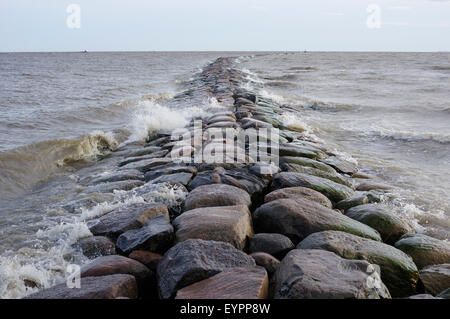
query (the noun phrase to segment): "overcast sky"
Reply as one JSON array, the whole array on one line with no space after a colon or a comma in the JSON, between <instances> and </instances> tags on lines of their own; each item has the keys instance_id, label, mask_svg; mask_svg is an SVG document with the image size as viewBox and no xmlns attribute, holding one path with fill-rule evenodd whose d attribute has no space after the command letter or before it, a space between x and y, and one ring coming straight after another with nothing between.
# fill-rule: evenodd
<instances>
[{"instance_id":1,"label":"overcast sky","mask_svg":"<svg viewBox=\"0 0 450 319\"><path fill-rule=\"evenodd\" d=\"M450 1L436 0L284 0L110 0L0 0L0 51L87 51L196 50L283 50L360 51L450 51ZM76 4L80 9L79 20L75 10L67 13L69 4Z\"/></svg>"}]
</instances>

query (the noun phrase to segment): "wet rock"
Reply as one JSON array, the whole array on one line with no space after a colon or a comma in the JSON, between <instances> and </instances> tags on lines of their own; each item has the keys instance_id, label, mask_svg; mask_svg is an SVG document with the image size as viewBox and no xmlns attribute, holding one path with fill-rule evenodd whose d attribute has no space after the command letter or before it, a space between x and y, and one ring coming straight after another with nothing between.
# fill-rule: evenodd
<instances>
[{"instance_id":1,"label":"wet rock","mask_svg":"<svg viewBox=\"0 0 450 319\"><path fill-rule=\"evenodd\" d=\"M345 215L369 226L377 230L380 234L383 241L389 244L393 244L404 234L413 232L413 229L404 221L388 210L384 205L370 204L366 204L353 207L349 209L345 212Z\"/></svg>"},{"instance_id":2,"label":"wet rock","mask_svg":"<svg viewBox=\"0 0 450 319\"><path fill-rule=\"evenodd\" d=\"M359 184L356 189L359 191L363 191L380 190L391 190L392 188L391 186L383 184L370 182L365 182L360 184Z\"/></svg>"},{"instance_id":3,"label":"wet rock","mask_svg":"<svg viewBox=\"0 0 450 319\"><path fill-rule=\"evenodd\" d=\"M239 98L247 99L246 100L251 102L252 103L257 103L257 98L254 94L246 92L238 92L233 95L233 97L236 101ZM241 99L240 101L242 101Z\"/></svg>"},{"instance_id":4,"label":"wet rock","mask_svg":"<svg viewBox=\"0 0 450 319\"><path fill-rule=\"evenodd\" d=\"M277 299L343 299L390 298L389 292L379 278L377 271L370 272L370 265L367 261L359 260L351 260L345 259L329 251L312 249L304 250L295 249L289 252L279 265L272 279L274 283L273 290L273 296ZM376 285L370 285L372 281L376 282Z\"/></svg>"},{"instance_id":5,"label":"wet rock","mask_svg":"<svg viewBox=\"0 0 450 319\"><path fill-rule=\"evenodd\" d=\"M355 195L343 200L336 203L335 208L345 210L357 206L367 204L369 203L369 199L366 194L355 194Z\"/></svg>"},{"instance_id":6,"label":"wet rock","mask_svg":"<svg viewBox=\"0 0 450 319\"><path fill-rule=\"evenodd\" d=\"M350 175L355 173L359 170L355 164L339 158L335 156L332 156L325 159L320 160L326 164L334 168L339 172L346 174L350 174Z\"/></svg>"},{"instance_id":7,"label":"wet rock","mask_svg":"<svg viewBox=\"0 0 450 319\"><path fill-rule=\"evenodd\" d=\"M189 173L192 175L191 176L196 174L197 173L197 169L196 168L192 166L180 165L167 165L169 166L156 167L149 171L145 174L145 181L147 182L151 180L153 180L163 175L167 175L179 173Z\"/></svg>"},{"instance_id":8,"label":"wet rock","mask_svg":"<svg viewBox=\"0 0 450 319\"><path fill-rule=\"evenodd\" d=\"M277 199L286 198L302 198L316 202L328 208L332 208L332 203L327 197L320 193L312 189L304 187L287 187L289 188L284 188L276 190L266 195L264 199L266 203Z\"/></svg>"},{"instance_id":9,"label":"wet rock","mask_svg":"<svg viewBox=\"0 0 450 319\"><path fill-rule=\"evenodd\" d=\"M157 253L149 252L151 251L139 250L133 250L128 257L137 261L143 264L151 270L156 272L157 266L161 260L163 256Z\"/></svg>"},{"instance_id":10,"label":"wet rock","mask_svg":"<svg viewBox=\"0 0 450 319\"><path fill-rule=\"evenodd\" d=\"M149 158L151 159L140 160L142 161L132 162L130 163L120 167L120 171L121 170L135 169L145 173L154 167L171 163L173 162L171 158Z\"/></svg>"},{"instance_id":11,"label":"wet rock","mask_svg":"<svg viewBox=\"0 0 450 319\"><path fill-rule=\"evenodd\" d=\"M77 243L81 249L84 255L89 258L95 258L101 256L112 255L116 254L115 244L108 238L103 236L92 236L94 237L89 237L81 239Z\"/></svg>"},{"instance_id":12,"label":"wet rock","mask_svg":"<svg viewBox=\"0 0 450 319\"><path fill-rule=\"evenodd\" d=\"M255 267L253 268L235 268L225 270L213 276L183 288L178 291L176 295L176 299L265 299L268 295L268 276L266 270L261 267Z\"/></svg>"},{"instance_id":13,"label":"wet rock","mask_svg":"<svg viewBox=\"0 0 450 319\"><path fill-rule=\"evenodd\" d=\"M291 143L289 144L283 144L279 146L279 155L282 157L301 157L313 159L319 159L324 158L327 156L321 151L316 151L297 145Z\"/></svg>"},{"instance_id":14,"label":"wet rock","mask_svg":"<svg viewBox=\"0 0 450 319\"><path fill-rule=\"evenodd\" d=\"M261 129L259 128L273 129L272 125L263 121L255 119L256 118L252 117L250 118L243 118L238 121L242 124L241 125L242 129Z\"/></svg>"},{"instance_id":15,"label":"wet rock","mask_svg":"<svg viewBox=\"0 0 450 319\"><path fill-rule=\"evenodd\" d=\"M138 250L142 249L157 253L164 253L171 246L174 239L174 232L173 227L168 220L167 217L161 214L149 220L138 229L129 230L123 233L118 237L116 245L120 252L127 254L134 250Z\"/></svg>"},{"instance_id":16,"label":"wet rock","mask_svg":"<svg viewBox=\"0 0 450 319\"><path fill-rule=\"evenodd\" d=\"M155 274L147 268L147 267L135 260L118 255L111 255L109 256L105 256L99 257L95 259L88 264L81 267L81 277L94 277L111 275L122 274L126 274L134 276L139 286L149 281L149 279Z\"/></svg>"},{"instance_id":17,"label":"wet rock","mask_svg":"<svg viewBox=\"0 0 450 319\"><path fill-rule=\"evenodd\" d=\"M191 210L196 208L207 207L225 206L244 205L248 206L252 203L249 194L242 189L234 186L223 184L212 184L210 185L205 185L195 188L187 197L185 203L185 210Z\"/></svg>"},{"instance_id":18,"label":"wet rock","mask_svg":"<svg viewBox=\"0 0 450 319\"><path fill-rule=\"evenodd\" d=\"M272 277L280 263L280 261L274 257L266 253L262 252L256 252L249 255L255 260L255 261L257 265L265 268L270 278L271 277Z\"/></svg>"},{"instance_id":19,"label":"wet rock","mask_svg":"<svg viewBox=\"0 0 450 319\"><path fill-rule=\"evenodd\" d=\"M186 186L191 180L193 176L193 174L191 173L187 173L181 172L179 173L169 174L160 176L151 181L151 183L165 183L180 184Z\"/></svg>"},{"instance_id":20,"label":"wet rock","mask_svg":"<svg viewBox=\"0 0 450 319\"><path fill-rule=\"evenodd\" d=\"M176 229L176 241L179 242L189 239L199 239L221 241L229 243L241 250L245 248L247 239L253 236L250 212L245 204L238 206L231 206L211 207L199 208L187 211L176 218L172 223Z\"/></svg>"},{"instance_id":21,"label":"wet rock","mask_svg":"<svg viewBox=\"0 0 450 319\"><path fill-rule=\"evenodd\" d=\"M89 209L99 204L99 203L111 201L114 199L114 195L109 193L91 193L93 194L81 195L79 199L71 201L62 207L65 210L69 213L81 213L81 208L87 208Z\"/></svg>"},{"instance_id":22,"label":"wet rock","mask_svg":"<svg viewBox=\"0 0 450 319\"><path fill-rule=\"evenodd\" d=\"M160 151L150 154L143 156L141 156L129 157L124 160L120 161L118 165L119 167L126 166L127 164L139 162L150 159L159 158L163 157L168 154L169 151L167 150L160 150Z\"/></svg>"},{"instance_id":23,"label":"wet rock","mask_svg":"<svg viewBox=\"0 0 450 319\"><path fill-rule=\"evenodd\" d=\"M65 282L43 290L25 297L25 299L114 299L118 297L137 298L138 294L135 276L122 274L111 275L98 277L89 277L81 278L79 289L69 288Z\"/></svg>"},{"instance_id":24,"label":"wet rock","mask_svg":"<svg viewBox=\"0 0 450 319\"><path fill-rule=\"evenodd\" d=\"M161 147L155 146L146 146L148 147L144 147L136 149L129 151L124 151L124 157L129 157L127 158L136 157L140 157L155 153L161 151ZM118 155L119 151L115 154ZM156 141L155 141L156 143L158 142Z\"/></svg>"},{"instance_id":25,"label":"wet rock","mask_svg":"<svg viewBox=\"0 0 450 319\"><path fill-rule=\"evenodd\" d=\"M197 174L195 178L188 184L187 189L192 190L202 185L219 184L225 184L235 186L244 190L251 195L261 193L266 186L266 182L261 178L250 173L247 168L237 168L226 170L221 167L217 167L212 171L205 171Z\"/></svg>"},{"instance_id":26,"label":"wet rock","mask_svg":"<svg viewBox=\"0 0 450 319\"><path fill-rule=\"evenodd\" d=\"M297 245L297 249L320 249L332 252L346 259L350 259L365 260L380 267L380 275L383 282L386 285L393 297L405 297L413 294L416 290L416 286L419 274L416 266L410 257L401 251L389 245L343 232L337 231L326 231L311 234Z\"/></svg>"},{"instance_id":27,"label":"wet rock","mask_svg":"<svg viewBox=\"0 0 450 319\"><path fill-rule=\"evenodd\" d=\"M420 279L424 286L425 292L434 295L436 295L448 288L450 288L450 264L442 264L440 265L436 265L428 266L424 268L420 271Z\"/></svg>"},{"instance_id":28,"label":"wet rock","mask_svg":"<svg viewBox=\"0 0 450 319\"><path fill-rule=\"evenodd\" d=\"M334 182L324 178L309 175L300 173L282 172L276 175L272 183L272 189L277 189L289 187L298 187L298 186L310 188L317 191L321 193L333 201L339 201L345 199L349 197L353 194L353 190L346 186Z\"/></svg>"},{"instance_id":29,"label":"wet rock","mask_svg":"<svg viewBox=\"0 0 450 319\"><path fill-rule=\"evenodd\" d=\"M295 244L297 243L312 233L328 230L338 230L354 234L355 235L380 241L381 239L378 232L366 225L345 216L340 213L325 207L309 200L288 198L286 199L279 199L266 203L258 208L253 215L253 221L256 232L280 233L290 238Z\"/></svg>"},{"instance_id":30,"label":"wet rock","mask_svg":"<svg viewBox=\"0 0 450 319\"><path fill-rule=\"evenodd\" d=\"M248 104L253 105L254 103L255 102L244 97L237 97L235 100L235 104L239 106L241 105L245 105Z\"/></svg>"},{"instance_id":31,"label":"wet rock","mask_svg":"<svg viewBox=\"0 0 450 319\"><path fill-rule=\"evenodd\" d=\"M373 177L369 175L361 172L357 172L351 175L352 178L366 179L370 179Z\"/></svg>"},{"instance_id":32,"label":"wet rock","mask_svg":"<svg viewBox=\"0 0 450 319\"><path fill-rule=\"evenodd\" d=\"M328 165L318 161L311 159L312 158L300 157L285 156L280 158L280 162L283 163L294 164L302 166L310 167L314 168L330 173L335 174L336 172L332 167Z\"/></svg>"},{"instance_id":33,"label":"wet rock","mask_svg":"<svg viewBox=\"0 0 450 319\"><path fill-rule=\"evenodd\" d=\"M231 245L227 243L214 241L207 241L199 239L191 239L179 243L167 251L157 268L158 290L160 298L166 299L173 297L177 290L212 276L227 269L238 267L252 268L256 265L254 259Z\"/></svg>"},{"instance_id":34,"label":"wet rock","mask_svg":"<svg viewBox=\"0 0 450 319\"><path fill-rule=\"evenodd\" d=\"M281 234L273 233L258 233L251 238L249 242L249 253L262 252L269 254L281 260L289 251L295 248L295 247L291 240L287 237Z\"/></svg>"},{"instance_id":35,"label":"wet rock","mask_svg":"<svg viewBox=\"0 0 450 319\"><path fill-rule=\"evenodd\" d=\"M120 190L127 191L137 187L141 186L145 183L144 182L140 180L128 180L124 181L120 181L103 183L97 184L94 186L89 187L85 190L83 192L84 194L99 193L111 193L117 190Z\"/></svg>"},{"instance_id":36,"label":"wet rock","mask_svg":"<svg viewBox=\"0 0 450 319\"><path fill-rule=\"evenodd\" d=\"M298 164L285 163L281 165L282 170L286 172L295 172L318 177L327 179L336 183L344 185L348 187L353 188L352 184L344 177L338 173L334 173L326 172L322 170L310 167L297 165Z\"/></svg>"},{"instance_id":37,"label":"wet rock","mask_svg":"<svg viewBox=\"0 0 450 319\"><path fill-rule=\"evenodd\" d=\"M88 222L89 231L95 235L106 236L114 239L122 233L129 230L139 228L149 220L162 213L169 221L168 211L166 205L154 204L142 204L131 204L117 209L97 219Z\"/></svg>"},{"instance_id":38,"label":"wet rock","mask_svg":"<svg viewBox=\"0 0 450 319\"><path fill-rule=\"evenodd\" d=\"M417 266L420 269L430 265L445 264L450 263L450 243L446 241L436 239L432 237L421 234L406 234L400 238L400 240L395 243L395 247L410 255Z\"/></svg>"}]
</instances>

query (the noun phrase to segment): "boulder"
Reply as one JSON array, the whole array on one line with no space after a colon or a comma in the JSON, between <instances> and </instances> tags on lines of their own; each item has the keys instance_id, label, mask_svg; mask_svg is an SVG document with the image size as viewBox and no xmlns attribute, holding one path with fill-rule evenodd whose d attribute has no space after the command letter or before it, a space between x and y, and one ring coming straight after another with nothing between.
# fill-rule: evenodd
<instances>
[{"instance_id":1,"label":"boulder","mask_svg":"<svg viewBox=\"0 0 450 319\"><path fill-rule=\"evenodd\" d=\"M163 256L159 254L148 251L142 250L133 250L128 257L137 261L143 264L151 270L156 272L156 269L158 264L161 260Z\"/></svg>"},{"instance_id":2,"label":"boulder","mask_svg":"<svg viewBox=\"0 0 450 319\"><path fill-rule=\"evenodd\" d=\"M348 187L344 185L339 184L327 179L323 178L300 173L286 172L282 172L276 175L272 183L272 188L277 189L289 187L296 187L300 186L310 188L317 191L321 193L333 201L340 201L349 197L353 194L353 190Z\"/></svg>"},{"instance_id":3,"label":"boulder","mask_svg":"<svg viewBox=\"0 0 450 319\"><path fill-rule=\"evenodd\" d=\"M291 144L281 144L279 147L279 156L284 157L304 157L314 159L326 158L326 154L319 150L313 150L313 149L302 146Z\"/></svg>"},{"instance_id":4,"label":"boulder","mask_svg":"<svg viewBox=\"0 0 450 319\"><path fill-rule=\"evenodd\" d=\"M327 197L320 193L312 189L304 187L287 187L289 188L284 188L276 190L266 195L264 199L266 203L277 199L286 198L302 198L316 202L328 208L332 208L332 203Z\"/></svg>"},{"instance_id":5,"label":"boulder","mask_svg":"<svg viewBox=\"0 0 450 319\"><path fill-rule=\"evenodd\" d=\"M417 266L420 269L430 265L445 264L450 263L450 243L447 241L439 240L429 236L421 234L406 234L400 238L400 240L395 243L395 247L410 255Z\"/></svg>"},{"instance_id":6,"label":"boulder","mask_svg":"<svg viewBox=\"0 0 450 319\"><path fill-rule=\"evenodd\" d=\"M309 158L301 157L296 157L286 156L280 158L280 162L282 163L295 164L300 166L316 168L325 172L332 173L336 173L336 171L330 166L321 162Z\"/></svg>"},{"instance_id":7,"label":"boulder","mask_svg":"<svg viewBox=\"0 0 450 319\"><path fill-rule=\"evenodd\" d=\"M344 200L343 200L336 203L335 208L343 210L346 210L353 207L361 205L368 204L369 203L369 199L367 195L365 194L356 194Z\"/></svg>"},{"instance_id":8,"label":"boulder","mask_svg":"<svg viewBox=\"0 0 450 319\"><path fill-rule=\"evenodd\" d=\"M261 267L256 267L252 268L234 268L225 270L213 276L178 290L176 295L176 299L265 299L268 295L268 276L266 270Z\"/></svg>"},{"instance_id":9,"label":"boulder","mask_svg":"<svg viewBox=\"0 0 450 319\"><path fill-rule=\"evenodd\" d=\"M153 180L163 175L181 173L189 173L192 175L191 176L197 173L197 169L196 168L192 166L180 165L165 165L163 166L159 166L149 171L145 174L145 181L147 182L151 180Z\"/></svg>"},{"instance_id":10,"label":"boulder","mask_svg":"<svg viewBox=\"0 0 450 319\"><path fill-rule=\"evenodd\" d=\"M264 252L273 256L280 260L291 250L295 248L295 247L291 240L287 237L281 234L273 233L258 233L253 236L249 241L249 247L248 249L249 253Z\"/></svg>"},{"instance_id":11,"label":"boulder","mask_svg":"<svg viewBox=\"0 0 450 319\"><path fill-rule=\"evenodd\" d=\"M157 268L158 290L160 298L166 299L174 296L177 290L197 282L215 275L220 272L230 268L240 267L251 268L256 265L254 259L226 242L209 241L198 239L190 239L179 243L167 251Z\"/></svg>"},{"instance_id":12,"label":"boulder","mask_svg":"<svg viewBox=\"0 0 450 319\"><path fill-rule=\"evenodd\" d=\"M154 183L163 183L180 184L186 186L191 180L193 176L193 174L191 173L182 172L178 173L162 175L149 182Z\"/></svg>"},{"instance_id":13,"label":"boulder","mask_svg":"<svg viewBox=\"0 0 450 319\"><path fill-rule=\"evenodd\" d=\"M425 292L434 295L436 295L448 288L450 288L450 264L442 264L440 265L434 265L428 266L424 268L420 271L420 279L424 286Z\"/></svg>"},{"instance_id":14,"label":"boulder","mask_svg":"<svg viewBox=\"0 0 450 319\"><path fill-rule=\"evenodd\" d=\"M129 230L139 228L149 220L162 213L169 221L168 211L166 205L155 204L140 203L134 204L126 205L102 216L99 218L88 222L89 230L95 235L107 236L114 239L122 233Z\"/></svg>"},{"instance_id":15,"label":"boulder","mask_svg":"<svg viewBox=\"0 0 450 319\"><path fill-rule=\"evenodd\" d=\"M299 198L296 199L289 198L285 199L279 199L266 203L258 208L253 215L254 228L259 232L279 233L288 237L296 244L312 233L328 230L338 230L374 240L381 241L380 236L377 231L364 224L347 217L342 214L311 201Z\"/></svg>"},{"instance_id":16,"label":"boulder","mask_svg":"<svg viewBox=\"0 0 450 319\"><path fill-rule=\"evenodd\" d=\"M154 167L167 164L172 163L172 159L164 157L165 158L153 158L132 162L120 167L120 171L121 170L135 169L145 173Z\"/></svg>"},{"instance_id":17,"label":"boulder","mask_svg":"<svg viewBox=\"0 0 450 319\"><path fill-rule=\"evenodd\" d=\"M242 205L250 206L251 202L249 194L242 189L234 186L223 184L212 184L210 185L205 185L195 188L187 197L185 203L185 210L190 210L198 208L207 207L227 206Z\"/></svg>"},{"instance_id":18,"label":"boulder","mask_svg":"<svg viewBox=\"0 0 450 319\"><path fill-rule=\"evenodd\" d=\"M161 151L154 152L154 153L142 156L139 155L134 157L129 157L119 162L118 166L121 167L126 165L130 163L137 162L154 158L158 158L163 157L168 154L168 150L159 150Z\"/></svg>"},{"instance_id":19,"label":"boulder","mask_svg":"<svg viewBox=\"0 0 450 319\"><path fill-rule=\"evenodd\" d=\"M383 282L387 287L393 297L405 297L415 293L419 274L416 266L410 257L401 251L389 245L343 232L337 231L325 231L312 234L305 238L297 247L297 249L320 249L330 251L346 259L350 259L365 260L380 267L380 275Z\"/></svg>"},{"instance_id":20,"label":"boulder","mask_svg":"<svg viewBox=\"0 0 450 319\"><path fill-rule=\"evenodd\" d=\"M80 288L69 288L65 282L29 295L24 299L114 299L118 297L137 298L138 294L135 276L123 274L116 274L97 277L89 277L81 278L80 283Z\"/></svg>"},{"instance_id":21,"label":"boulder","mask_svg":"<svg viewBox=\"0 0 450 319\"><path fill-rule=\"evenodd\" d=\"M359 170L355 164L339 158L335 156L332 156L325 159L323 159L320 161L334 168L339 172L346 174L350 174L350 175L355 173Z\"/></svg>"},{"instance_id":22,"label":"boulder","mask_svg":"<svg viewBox=\"0 0 450 319\"><path fill-rule=\"evenodd\" d=\"M149 220L138 229L131 229L121 234L118 238L116 244L117 247L122 253L127 254L134 250L140 250L138 249L146 250L157 253L163 253L172 245L174 238L174 232L173 227L168 220L167 217L161 214Z\"/></svg>"},{"instance_id":23,"label":"boulder","mask_svg":"<svg viewBox=\"0 0 450 319\"><path fill-rule=\"evenodd\" d=\"M80 270L81 277L89 277L104 276L118 274L126 274L133 275L138 283L147 281L153 274L148 268L139 262L135 260L123 256L117 255L111 255L99 257L95 259L89 263L81 267L81 272Z\"/></svg>"},{"instance_id":24,"label":"boulder","mask_svg":"<svg viewBox=\"0 0 450 319\"><path fill-rule=\"evenodd\" d=\"M115 244L108 238L104 236L94 236L85 238L79 240L77 244L78 244L82 251L85 256L89 258L95 258L101 256L112 255L116 254Z\"/></svg>"},{"instance_id":25,"label":"boulder","mask_svg":"<svg viewBox=\"0 0 450 319\"><path fill-rule=\"evenodd\" d=\"M352 184L344 177L336 172L332 173L321 170L316 168L305 166L301 166L296 164L290 163L283 163L281 166L282 170L286 172L291 172L300 173L327 179L336 183L344 185L348 187L353 188Z\"/></svg>"},{"instance_id":26,"label":"boulder","mask_svg":"<svg viewBox=\"0 0 450 319\"><path fill-rule=\"evenodd\" d=\"M129 169L131 170L127 170L120 172L121 171L116 172L112 172L105 175L101 175L95 176L92 178L88 178L90 184L108 183L113 182L132 180L143 180L143 173L137 170Z\"/></svg>"},{"instance_id":27,"label":"boulder","mask_svg":"<svg viewBox=\"0 0 450 319\"><path fill-rule=\"evenodd\" d=\"M274 257L269 254L262 252L256 252L249 255L253 257L257 265L265 268L270 278L273 275L280 263L280 261Z\"/></svg>"},{"instance_id":28,"label":"boulder","mask_svg":"<svg viewBox=\"0 0 450 319\"><path fill-rule=\"evenodd\" d=\"M189 239L201 239L227 242L239 249L244 249L247 243L247 239L253 236L251 217L249 209L246 205L239 205L235 206L206 207L190 210L185 212L176 218L172 223L176 229L176 241L179 242Z\"/></svg>"},{"instance_id":29,"label":"boulder","mask_svg":"<svg viewBox=\"0 0 450 319\"><path fill-rule=\"evenodd\" d=\"M294 249L287 254L278 267L272 279L273 283L272 292L274 298L279 299L364 299L369 298L373 299L386 298L390 298L390 293L380 279L378 274L367 261L359 260L351 260L345 259L331 252L323 250L309 249L302 250Z\"/></svg>"},{"instance_id":30,"label":"boulder","mask_svg":"<svg viewBox=\"0 0 450 319\"><path fill-rule=\"evenodd\" d=\"M365 204L350 208L345 213L345 215L369 226L377 230L380 234L383 241L389 244L394 244L404 234L413 232L412 227L398 217L385 206L376 204Z\"/></svg>"}]
</instances>

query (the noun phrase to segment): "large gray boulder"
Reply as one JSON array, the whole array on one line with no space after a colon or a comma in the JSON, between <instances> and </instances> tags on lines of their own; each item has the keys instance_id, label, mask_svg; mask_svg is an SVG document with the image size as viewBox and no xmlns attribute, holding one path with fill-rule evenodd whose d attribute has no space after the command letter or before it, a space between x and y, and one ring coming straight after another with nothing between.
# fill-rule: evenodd
<instances>
[{"instance_id":1,"label":"large gray boulder","mask_svg":"<svg viewBox=\"0 0 450 319\"><path fill-rule=\"evenodd\" d=\"M441 240L422 234L405 234L399 241L395 243L395 247L410 255L417 266L420 269L430 265L443 264L450 263L450 242Z\"/></svg>"},{"instance_id":2,"label":"large gray boulder","mask_svg":"<svg viewBox=\"0 0 450 319\"><path fill-rule=\"evenodd\" d=\"M256 265L254 259L250 256L237 249L230 244L222 242L201 240L202 239L190 239L179 243L167 251L163 258L158 265L157 272L158 287L159 297L165 299L173 297L177 290L212 276L227 269L238 267L253 267Z\"/></svg>"},{"instance_id":3,"label":"large gray boulder","mask_svg":"<svg viewBox=\"0 0 450 319\"><path fill-rule=\"evenodd\" d=\"M134 250L142 249L157 253L163 253L172 245L174 238L174 231L173 227L164 215L162 214L147 221L141 228L129 230L121 234L118 238L116 243L117 247L122 253L127 254Z\"/></svg>"},{"instance_id":4,"label":"large gray boulder","mask_svg":"<svg viewBox=\"0 0 450 319\"><path fill-rule=\"evenodd\" d=\"M319 192L323 194L331 200L337 202L335 201L340 201L349 197L353 194L353 190L345 185L339 184L327 179L315 176L300 173L290 172L282 172L275 176L272 185L272 189L277 189L289 187L295 187L300 186L310 188Z\"/></svg>"},{"instance_id":5,"label":"large gray boulder","mask_svg":"<svg viewBox=\"0 0 450 319\"><path fill-rule=\"evenodd\" d=\"M249 194L242 189L234 186L223 184L213 184L209 185L200 186L191 191L187 197L185 203L185 210L190 210L198 208L207 207L227 206L242 205L250 206L251 200Z\"/></svg>"},{"instance_id":6,"label":"large gray boulder","mask_svg":"<svg viewBox=\"0 0 450 319\"><path fill-rule=\"evenodd\" d=\"M384 298L390 298L389 292L379 277L373 266L366 261L360 260L351 260L345 259L331 252L323 250L310 249L304 250L294 249L287 254L278 267L272 279L273 284L271 288L273 297L277 299L362 299L371 298L375 299Z\"/></svg>"},{"instance_id":7,"label":"large gray boulder","mask_svg":"<svg viewBox=\"0 0 450 319\"><path fill-rule=\"evenodd\" d=\"M377 231L364 224L347 217L340 213L325 207L312 201L299 198L297 199L288 198L286 199L280 199L269 202L261 206L254 212L253 217L254 226L257 232L278 233L282 234L288 237L295 243L297 243L312 233L328 230L338 230L354 234L355 235L381 241L380 236Z\"/></svg>"},{"instance_id":8,"label":"large gray boulder","mask_svg":"<svg viewBox=\"0 0 450 319\"><path fill-rule=\"evenodd\" d=\"M183 213L174 220L173 224L176 230L176 241L179 242L189 239L199 239L220 241L227 242L239 249L244 249L247 243L247 239L253 236L252 224L250 211L246 205L240 205L236 206L230 206L208 207L194 209Z\"/></svg>"},{"instance_id":9,"label":"large gray boulder","mask_svg":"<svg viewBox=\"0 0 450 319\"><path fill-rule=\"evenodd\" d=\"M166 205L156 204L138 203L124 206L104 215L97 219L89 221L88 224L89 229L94 235L107 236L115 239L124 232L129 230L139 228L149 220L161 214L162 214L168 219L170 219Z\"/></svg>"},{"instance_id":10,"label":"large gray boulder","mask_svg":"<svg viewBox=\"0 0 450 319\"><path fill-rule=\"evenodd\" d=\"M137 298L138 294L136 280L134 276L125 274L114 274L116 275L111 275L96 277L89 277L81 278L80 283L80 288L69 288L65 282L29 295L24 299L114 299L120 297Z\"/></svg>"},{"instance_id":11,"label":"large gray boulder","mask_svg":"<svg viewBox=\"0 0 450 319\"><path fill-rule=\"evenodd\" d=\"M337 231L325 231L312 234L305 238L297 247L299 249L321 249L333 252L346 259L350 259L365 260L372 264L376 264L380 267L382 280L389 290L393 297L405 297L414 294L416 290L416 286L419 274L416 266L410 257L401 251L389 245L343 232Z\"/></svg>"},{"instance_id":12,"label":"large gray boulder","mask_svg":"<svg viewBox=\"0 0 450 319\"><path fill-rule=\"evenodd\" d=\"M291 250L295 248L295 247L291 240L287 237L281 234L273 233L258 233L253 236L250 240L248 249L249 253L264 252L269 254L279 259L281 259Z\"/></svg>"},{"instance_id":13,"label":"large gray boulder","mask_svg":"<svg viewBox=\"0 0 450 319\"><path fill-rule=\"evenodd\" d=\"M369 226L377 230L380 234L384 242L390 244L394 244L402 235L413 232L412 227L405 221L398 217L385 206L380 204L365 204L349 208L345 213L345 215Z\"/></svg>"}]
</instances>

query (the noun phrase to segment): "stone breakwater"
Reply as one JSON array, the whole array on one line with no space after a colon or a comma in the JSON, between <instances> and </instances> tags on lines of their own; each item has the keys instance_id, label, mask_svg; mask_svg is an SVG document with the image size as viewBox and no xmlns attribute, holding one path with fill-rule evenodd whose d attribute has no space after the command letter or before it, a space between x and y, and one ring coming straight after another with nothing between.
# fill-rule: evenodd
<instances>
[{"instance_id":1,"label":"stone breakwater","mask_svg":"<svg viewBox=\"0 0 450 319\"><path fill-rule=\"evenodd\" d=\"M193 88L173 98L190 102L192 95L215 99L220 106L202 118L194 118L186 128L191 133L194 129L194 120L203 120L202 129L243 130L278 129L278 140L263 146L261 137L236 145L234 138L190 134L189 143L183 143L182 161L171 156L180 151L179 146L168 134L151 134L145 144L130 143L110 155L120 158L114 173L90 180L92 191L101 194L117 190L134 190L148 200L123 205L101 216L88 219L87 224L93 236L82 239L76 244L91 261L80 268L80 288L69 288L65 282L30 295L26 298L176 298L180 299L199 298L235 299L240 298L448 298L450 283L450 244L415 232L412 227L382 204L389 187L371 181L370 177L358 171L358 167L309 137L300 127L282 122L284 112L299 112L241 87L246 76L234 68L233 59L219 58L205 68L193 82ZM266 153L278 156L276 163L262 161L247 152L256 143ZM154 197L158 188L170 188L177 196L172 204L157 201ZM214 144L214 161L194 161L197 153ZM243 151L245 161L238 161L228 150Z\"/></svg>"}]
</instances>

